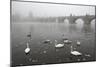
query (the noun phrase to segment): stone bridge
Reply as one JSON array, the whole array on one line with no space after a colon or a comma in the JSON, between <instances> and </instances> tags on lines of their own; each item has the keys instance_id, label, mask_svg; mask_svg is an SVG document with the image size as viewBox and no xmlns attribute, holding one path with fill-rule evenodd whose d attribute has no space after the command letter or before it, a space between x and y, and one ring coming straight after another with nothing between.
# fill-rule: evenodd
<instances>
[{"instance_id":1,"label":"stone bridge","mask_svg":"<svg viewBox=\"0 0 100 67\"><path fill-rule=\"evenodd\" d=\"M76 20L81 19L83 20L85 24L90 24L92 20L96 19L96 16L95 15L91 15L79 16L75 16L69 15L71 16L61 17L56 18L56 21L60 23L60 22L64 22L66 19L71 23L75 23Z\"/></svg>"}]
</instances>

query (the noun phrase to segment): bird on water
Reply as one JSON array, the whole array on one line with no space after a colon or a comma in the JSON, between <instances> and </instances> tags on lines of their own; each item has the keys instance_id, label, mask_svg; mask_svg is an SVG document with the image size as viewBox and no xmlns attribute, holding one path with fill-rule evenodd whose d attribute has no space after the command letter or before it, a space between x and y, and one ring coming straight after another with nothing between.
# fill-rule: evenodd
<instances>
[{"instance_id":1,"label":"bird on water","mask_svg":"<svg viewBox=\"0 0 100 67\"><path fill-rule=\"evenodd\" d=\"M80 46L81 42L77 40L76 44L78 45L76 46Z\"/></svg>"},{"instance_id":2,"label":"bird on water","mask_svg":"<svg viewBox=\"0 0 100 67\"><path fill-rule=\"evenodd\" d=\"M29 43L27 41L26 45L26 49L24 50L26 55L29 54L31 49L30 50Z\"/></svg>"},{"instance_id":3,"label":"bird on water","mask_svg":"<svg viewBox=\"0 0 100 67\"><path fill-rule=\"evenodd\" d=\"M57 43L57 40L55 40L55 46L56 48L60 48L64 47L64 44Z\"/></svg>"},{"instance_id":4,"label":"bird on water","mask_svg":"<svg viewBox=\"0 0 100 67\"><path fill-rule=\"evenodd\" d=\"M71 52L70 53L75 56L81 56L83 54L78 51L73 50L73 46L71 46Z\"/></svg>"}]
</instances>

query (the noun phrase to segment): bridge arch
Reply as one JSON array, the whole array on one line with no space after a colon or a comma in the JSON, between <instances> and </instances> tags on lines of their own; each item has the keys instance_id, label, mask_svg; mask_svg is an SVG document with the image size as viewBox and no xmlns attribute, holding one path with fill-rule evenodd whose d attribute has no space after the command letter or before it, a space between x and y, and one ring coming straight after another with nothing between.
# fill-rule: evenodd
<instances>
[{"instance_id":1,"label":"bridge arch","mask_svg":"<svg viewBox=\"0 0 100 67\"><path fill-rule=\"evenodd\" d=\"M76 23L76 21L80 19L83 20L84 24L91 24L91 21L95 19L95 15L91 16L93 15L87 15L85 16L73 16L61 17L57 18L57 21L60 23L64 22L68 22L74 24L72 23Z\"/></svg>"},{"instance_id":2,"label":"bridge arch","mask_svg":"<svg viewBox=\"0 0 100 67\"><path fill-rule=\"evenodd\" d=\"M96 23L96 19L92 19L94 20L91 20L91 26L94 26Z\"/></svg>"},{"instance_id":3,"label":"bridge arch","mask_svg":"<svg viewBox=\"0 0 100 67\"><path fill-rule=\"evenodd\" d=\"M94 19L90 20L91 23L97 22L96 21L95 17Z\"/></svg>"},{"instance_id":4,"label":"bridge arch","mask_svg":"<svg viewBox=\"0 0 100 67\"><path fill-rule=\"evenodd\" d=\"M81 18L77 18L75 21L76 24L83 24L84 22L85 21Z\"/></svg>"},{"instance_id":5,"label":"bridge arch","mask_svg":"<svg viewBox=\"0 0 100 67\"><path fill-rule=\"evenodd\" d=\"M83 24L91 24L91 22L97 20L94 18L90 19L92 18L88 19L90 18L78 18L74 20L75 23L79 23L76 21L82 20L80 21L85 23Z\"/></svg>"},{"instance_id":6,"label":"bridge arch","mask_svg":"<svg viewBox=\"0 0 100 67\"><path fill-rule=\"evenodd\" d=\"M64 23L69 24L70 23L68 19L66 17L64 20Z\"/></svg>"}]
</instances>

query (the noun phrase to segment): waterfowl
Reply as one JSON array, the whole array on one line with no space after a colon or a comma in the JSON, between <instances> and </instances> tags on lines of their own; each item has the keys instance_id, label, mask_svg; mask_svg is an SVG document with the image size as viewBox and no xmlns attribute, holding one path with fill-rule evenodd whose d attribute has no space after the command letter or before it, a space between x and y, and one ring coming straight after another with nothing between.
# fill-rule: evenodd
<instances>
[{"instance_id":1,"label":"waterfowl","mask_svg":"<svg viewBox=\"0 0 100 67\"><path fill-rule=\"evenodd\" d=\"M45 41L42 42L44 43L53 43L49 40L45 40Z\"/></svg>"},{"instance_id":2,"label":"waterfowl","mask_svg":"<svg viewBox=\"0 0 100 67\"><path fill-rule=\"evenodd\" d=\"M63 39L64 44L65 43L68 43L70 41L67 39Z\"/></svg>"},{"instance_id":3,"label":"waterfowl","mask_svg":"<svg viewBox=\"0 0 100 67\"><path fill-rule=\"evenodd\" d=\"M83 54L77 51L74 51L72 45L71 48L71 52L70 53L75 56L81 56Z\"/></svg>"},{"instance_id":4,"label":"waterfowl","mask_svg":"<svg viewBox=\"0 0 100 67\"><path fill-rule=\"evenodd\" d=\"M30 50L29 45L29 43L26 43L26 47L27 46L25 50L24 50L26 55L29 54Z\"/></svg>"},{"instance_id":5,"label":"waterfowl","mask_svg":"<svg viewBox=\"0 0 100 67\"><path fill-rule=\"evenodd\" d=\"M76 46L80 46L81 42L77 40L76 44L78 45Z\"/></svg>"},{"instance_id":6,"label":"waterfowl","mask_svg":"<svg viewBox=\"0 0 100 67\"><path fill-rule=\"evenodd\" d=\"M57 40L55 40L55 48L60 48L64 47L64 44L59 44L58 45Z\"/></svg>"},{"instance_id":7,"label":"waterfowl","mask_svg":"<svg viewBox=\"0 0 100 67\"><path fill-rule=\"evenodd\" d=\"M71 44L73 42L67 39L65 39L62 41L66 44Z\"/></svg>"},{"instance_id":8,"label":"waterfowl","mask_svg":"<svg viewBox=\"0 0 100 67\"><path fill-rule=\"evenodd\" d=\"M85 54L86 57L91 57L91 55L89 54Z\"/></svg>"}]
</instances>

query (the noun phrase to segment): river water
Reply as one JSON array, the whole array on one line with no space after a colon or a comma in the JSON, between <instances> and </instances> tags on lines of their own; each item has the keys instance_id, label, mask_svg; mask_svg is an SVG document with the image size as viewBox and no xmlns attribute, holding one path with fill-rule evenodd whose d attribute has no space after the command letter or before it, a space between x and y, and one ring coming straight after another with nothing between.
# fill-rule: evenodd
<instances>
[{"instance_id":1,"label":"river water","mask_svg":"<svg viewBox=\"0 0 100 67\"><path fill-rule=\"evenodd\" d=\"M46 64L63 63L70 62L75 62L94 61L96 57L95 54L96 53L95 50L96 49L95 46L96 46L95 42L95 21L92 21L91 24L84 24L84 21L80 20L76 21L76 24L71 24L66 21L67 22L61 23L44 23L38 22L30 23L32 22L24 23L12 23L11 26L11 63L14 65L22 66L23 65L29 65ZM54 40L57 40L59 44L60 43L63 43L62 38L64 38L62 37L67 38L72 41L72 43L68 45L67 44L63 47L65 48L57 49L54 46ZM29 55L26 55L24 51L26 47L26 44L28 40L27 35L31 30L32 38L32 39L30 43L29 44L31 51ZM75 57L70 55L70 46L73 45L74 49L82 53L83 55L80 57ZM45 40L47 40L48 39L52 41L52 43L51 44L47 44L41 43ZM76 40L79 40L81 42L80 46L76 46ZM90 56L87 56L88 55Z\"/></svg>"}]
</instances>

